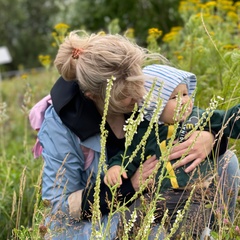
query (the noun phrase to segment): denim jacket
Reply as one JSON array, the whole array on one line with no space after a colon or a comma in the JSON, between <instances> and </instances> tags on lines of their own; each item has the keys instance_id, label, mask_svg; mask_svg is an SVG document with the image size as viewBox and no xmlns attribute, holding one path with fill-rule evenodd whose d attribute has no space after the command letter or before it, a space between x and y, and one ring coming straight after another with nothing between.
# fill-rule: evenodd
<instances>
[{"instance_id":1,"label":"denim jacket","mask_svg":"<svg viewBox=\"0 0 240 240\"><path fill-rule=\"evenodd\" d=\"M86 186L89 179L91 183L95 181L98 169L98 163L100 155L100 135L98 134L89 138L83 142L68 128L64 125L51 104L46 110L44 119L38 134L39 141L43 149L42 154L44 161L42 192L42 199L50 201L51 205L51 212L46 221L46 225L48 225L51 230L52 239L89 239L90 237L92 225L90 221L74 221L74 219L80 217L81 207L81 198L82 191ZM119 218L116 214L111 220L111 226L109 239L114 239L117 232L117 227ZM103 227L107 222L108 216L103 216L102 219Z\"/></svg>"}]
</instances>

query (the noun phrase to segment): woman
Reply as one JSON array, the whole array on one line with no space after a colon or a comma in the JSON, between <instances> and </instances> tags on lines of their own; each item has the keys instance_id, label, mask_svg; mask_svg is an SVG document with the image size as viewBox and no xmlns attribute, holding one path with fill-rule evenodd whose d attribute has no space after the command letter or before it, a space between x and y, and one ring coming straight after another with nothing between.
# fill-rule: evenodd
<instances>
[{"instance_id":1,"label":"woman","mask_svg":"<svg viewBox=\"0 0 240 240\"><path fill-rule=\"evenodd\" d=\"M91 208L98 169L99 158L101 153L100 138L100 125L102 117L106 92L107 80L114 76L115 78L111 92L111 96L108 109L106 129L109 131L106 144L106 160L124 148L124 135L123 126L134 106L145 95L144 80L141 69L146 59L153 58L148 52L119 35L94 35L80 37L73 31L60 47L55 60L55 65L62 77L56 82L51 91L52 104L47 109L38 136L43 149L44 167L42 180L42 198L50 202L51 210L46 222L51 230L49 234L52 239L89 239L93 229L87 214L91 214ZM140 169L129 179L123 179L123 183L119 189L120 196L119 201L128 201L135 193L152 172L157 163L157 159L153 156L144 162L140 180ZM202 136L197 142L183 162L193 162L189 169L191 170L210 153L214 139L211 133L202 132ZM104 232L108 217L106 210L106 197L111 200L111 193L108 187L101 180L100 187L100 208L102 215L101 221L103 228L100 232ZM108 239L115 239L117 232L120 215L116 214L111 219L110 232L104 237ZM170 159L179 158L195 138L193 135L189 140L177 146ZM201 151L204 144L206 151ZM37 113L35 108L31 114Z\"/></svg>"}]
</instances>

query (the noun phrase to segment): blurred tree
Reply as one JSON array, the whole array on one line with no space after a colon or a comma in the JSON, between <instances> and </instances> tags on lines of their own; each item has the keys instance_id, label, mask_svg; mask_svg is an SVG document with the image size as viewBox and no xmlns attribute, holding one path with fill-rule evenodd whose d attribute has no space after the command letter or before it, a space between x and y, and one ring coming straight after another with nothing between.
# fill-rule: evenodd
<instances>
[{"instance_id":1,"label":"blurred tree","mask_svg":"<svg viewBox=\"0 0 240 240\"><path fill-rule=\"evenodd\" d=\"M163 32L162 36L170 31L173 26L182 26L183 22L179 14L178 9L180 1L176 0L129 0L125 1L113 0L54 0L40 0L36 1L30 0L0 0L0 10L1 22L0 29L1 35L0 42L0 46L4 45L8 47L13 58L13 62L7 66L12 69L18 69L21 64L27 68L40 66L38 59L38 54L55 54L57 50L51 47L52 38L51 33L55 24L62 22L72 26L70 30L77 29L85 29L90 32L94 32L102 30L108 32L108 25L114 20L118 21L121 32L122 33L129 28L135 29L135 36L138 44L145 46L147 45L146 41L149 28L157 28ZM161 43L162 40L160 36L157 43ZM202 0L203 3L209 0Z\"/></svg>"},{"instance_id":2,"label":"blurred tree","mask_svg":"<svg viewBox=\"0 0 240 240\"><path fill-rule=\"evenodd\" d=\"M39 53L45 52L49 53L50 43L50 32L52 31L53 21L59 11L57 4L58 1L40 0L36 1L28 0L14 0L8 1L4 0L0 0L1 23L0 28L1 35L0 42L0 46L6 46L9 48L13 61L12 63L7 65L7 69L17 69L21 66L30 68L40 66L38 59Z\"/></svg>"},{"instance_id":3,"label":"blurred tree","mask_svg":"<svg viewBox=\"0 0 240 240\"><path fill-rule=\"evenodd\" d=\"M169 32L172 26L178 26L183 24L178 13L179 0L130 0L126 1L112 0L54 0L40 0L36 1L28 0L14 0L8 1L4 0L0 0L1 21L0 30L1 32L0 45L6 45L9 49L13 58L13 62L8 67L12 69L18 69L20 64L27 68L41 66L38 62L38 55L55 53L57 49L50 48L52 39L50 34L54 25L60 22L68 24L73 29L85 29L91 32L95 32L101 30L108 31L108 25L113 19L118 19L121 32L123 32L129 28L134 28L137 43L143 46L146 46L147 33L149 28L157 28L163 31L163 35ZM159 37L159 42L162 40Z\"/></svg>"},{"instance_id":4,"label":"blurred tree","mask_svg":"<svg viewBox=\"0 0 240 240\"><path fill-rule=\"evenodd\" d=\"M178 13L178 8L179 0L130 0L126 1L112 0L83 0L79 1L75 0L75 5L73 9L71 9L72 22L71 26L78 28L81 26L85 26L89 31L103 30L107 31L106 26L114 19L119 19L119 24L123 32L128 28L133 28L139 44L145 45L146 43L147 32L149 28L157 28L163 31L163 33L169 32L172 26L181 25L182 23L181 19Z\"/></svg>"}]
</instances>

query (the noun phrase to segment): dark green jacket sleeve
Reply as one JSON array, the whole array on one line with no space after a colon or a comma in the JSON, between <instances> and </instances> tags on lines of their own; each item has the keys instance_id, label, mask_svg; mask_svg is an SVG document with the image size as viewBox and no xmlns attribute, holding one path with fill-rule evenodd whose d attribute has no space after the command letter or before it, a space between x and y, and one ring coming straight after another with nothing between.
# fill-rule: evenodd
<instances>
[{"instance_id":1,"label":"dark green jacket sleeve","mask_svg":"<svg viewBox=\"0 0 240 240\"><path fill-rule=\"evenodd\" d=\"M113 166L117 165L119 166L123 166L126 170L126 172L129 179L135 172L139 166L140 162L140 152L138 152L136 156L133 158L132 162L129 162L129 158L134 150L136 149L136 145L132 144L128 147L126 154L126 158L124 159L124 163L122 163L123 161L123 156L124 152L122 151L118 153L109 160L108 169Z\"/></svg>"},{"instance_id":2,"label":"dark green jacket sleeve","mask_svg":"<svg viewBox=\"0 0 240 240\"><path fill-rule=\"evenodd\" d=\"M126 151L126 157L123 163L123 159L124 151L121 151L119 152L109 160L108 167L108 169L113 166L116 165L123 166L126 170L128 178L130 178L135 172L139 166L140 160L140 151L138 151L138 152L131 162L129 162L129 158L132 154L136 148L136 146L140 143L141 139L145 132L145 127L143 128L142 129L141 124L138 128L137 134L135 134L135 135L132 142L128 147Z\"/></svg>"},{"instance_id":3,"label":"dark green jacket sleeve","mask_svg":"<svg viewBox=\"0 0 240 240\"><path fill-rule=\"evenodd\" d=\"M108 169L111 168L111 167L116 165L121 166L122 164L122 156L124 153L124 151L119 151L117 154L108 160Z\"/></svg>"},{"instance_id":4,"label":"dark green jacket sleeve","mask_svg":"<svg viewBox=\"0 0 240 240\"><path fill-rule=\"evenodd\" d=\"M145 133L149 125L149 121L144 121L142 122L141 122L135 135L129 147L127 148L126 153L126 157L123 164L122 165L124 151L123 153L123 151L120 152L109 160L108 167L109 168L115 165L123 166L126 170L126 171L128 178L132 178L131 177L136 171L140 165L142 148L140 148L136 155L131 162L129 162L129 158L135 150L137 146L141 141L141 140ZM151 148L149 150L149 145L147 145L144 153L144 154L145 159L148 155L152 155L155 153L156 145L155 143L152 147L150 143ZM153 134L155 130L152 130L148 139L152 139L153 138L151 134ZM148 144L149 141L147 139L147 144Z\"/></svg>"},{"instance_id":5,"label":"dark green jacket sleeve","mask_svg":"<svg viewBox=\"0 0 240 240\"><path fill-rule=\"evenodd\" d=\"M205 128L210 131L215 133L216 134L224 135L226 137L237 139L239 139L240 135L240 104L237 105L227 110L215 110L208 123Z\"/></svg>"}]
</instances>

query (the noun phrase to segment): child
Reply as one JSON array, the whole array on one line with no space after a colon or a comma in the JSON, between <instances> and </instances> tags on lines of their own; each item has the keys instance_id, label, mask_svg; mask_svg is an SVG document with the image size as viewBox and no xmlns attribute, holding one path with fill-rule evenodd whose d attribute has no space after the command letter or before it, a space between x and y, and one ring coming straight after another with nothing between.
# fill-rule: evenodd
<instances>
[{"instance_id":1,"label":"child","mask_svg":"<svg viewBox=\"0 0 240 240\"><path fill-rule=\"evenodd\" d=\"M160 141L160 147L157 142L155 126L151 131L146 143L144 150L144 157L150 156L155 154L162 162L157 174L156 181L158 181L158 176L164 171L161 182L160 191L166 199L166 203L162 202L157 205L165 204L171 215L175 216L176 207L180 202L185 203L189 195L187 189L191 189L193 184L200 183L196 186L204 186L205 191L209 191L213 194L213 190L209 186L209 176L213 176L214 161L208 159L201 163L193 173L186 173L184 170L186 166L174 169L172 165L177 161L168 161L160 158L174 132L175 122L179 123L176 133L176 137L180 142L184 140L188 132L195 128L206 111L193 107L193 102L191 98L196 86L196 77L194 74L164 65L151 65L144 68L143 73L149 77L145 84L145 88L149 91L155 78L157 80L156 85L161 88L160 98L162 99L162 107L159 114L159 120L158 133ZM212 131L216 134L222 130L224 136L235 138L239 138L240 126L239 114L240 104L226 111L218 110L214 110L209 122L203 121L201 125L206 130ZM110 185L121 184L121 179L120 175L123 166L124 170L122 177L127 178L131 177L141 163L141 152L139 151L132 162L128 162L129 157L122 163L122 152L110 159L108 170L104 178L105 183ZM145 120L141 122L131 144L127 150L126 156L130 156L140 142L148 127L154 111L157 107L158 97L158 92L156 86L153 91L153 97L149 107L146 108ZM196 207L192 202L190 214L189 220L193 221L194 211L199 211L199 202ZM202 231L205 225L197 227L197 231ZM198 222L201 221L205 212L198 217ZM182 207L178 206L178 210L184 207L184 203ZM199 198L204 195L199 194ZM200 192L204 191L201 188Z\"/></svg>"},{"instance_id":2,"label":"child","mask_svg":"<svg viewBox=\"0 0 240 240\"><path fill-rule=\"evenodd\" d=\"M143 73L149 77L145 84L145 88L149 91L155 78L157 78L156 86L153 92L153 97L149 107L146 108L145 120L139 125L137 134L134 138L131 146L128 147L126 156L130 156L141 140L149 125L149 123L157 106L158 92L157 87L162 87L161 92L162 106L159 115L159 135L161 144L160 148L157 144L155 130L156 129L152 129L145 148L145 157L156 154L160 158L163 148L171 137L174 131L174 123L179 122L179 126L176 134L180 142L183 141L186 134L194 128L205 111L192 106L193 102L191 98L196 86L196 77L194 74L165 65L151 65L144 68ZM240 106L238 105L226 111L220 110L214 110L209 123L203 128L217 134L224 126L223 133L226 137L239 138L240 126L240 121L236 117L239 113ZM109 168L104 178L106 184L114 185L121 182L119 176L122 164L122 153L119 154L110 159L108 164ZM171 173L176 175L176 179L171 180L171 178L165 181L165 188L174 187L172 188L185 187L189 180L189 175L184 171L184 167L183 167ZM140 164L140 152L131 163L128 163L128 158L123 166L127 165L126 172L123 172L123 176L128 177L132 176L136 169ZM174 119L176 112L178 103L177 98L180 98L182 110L185 112L181 115L181 110L178 109L180 119ZM206 167L204 163L202 163L201 167Z\"/></svg>"}]
</instances>

